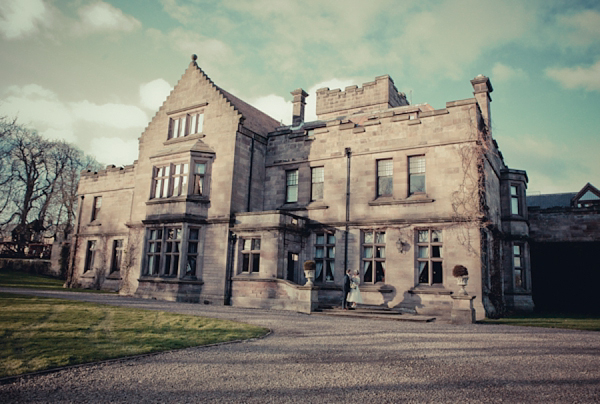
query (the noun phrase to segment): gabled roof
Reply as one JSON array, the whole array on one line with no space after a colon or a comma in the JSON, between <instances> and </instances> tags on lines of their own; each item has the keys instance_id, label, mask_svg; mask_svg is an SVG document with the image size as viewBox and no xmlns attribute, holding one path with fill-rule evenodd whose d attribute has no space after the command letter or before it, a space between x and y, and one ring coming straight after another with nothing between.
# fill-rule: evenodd
<instances>
[{"instance_id":1,"label":"gabled roof","mask_svg":"<svg viewBox=\"0 0 600 404\"><path fill-rule=\"evenodd\" d=\"M579 192L550 194L532 195L526 197L528 207L544 209L554 208L577 207L578 202L581 201L600 200L600 191L588 182Z\"/></svg>"},{"instance_id":2,"label":"gabled roof","mask_svg":"<svg viewBox=\"0 0 600 404\"><path fill-rule=\"evenodd\" d=\"M577 206L577 203L581 201L595 201L600 200L600 191L590 183L588 182L574 197L572 201L573 206Z\"/></svg>"}]
</instances>

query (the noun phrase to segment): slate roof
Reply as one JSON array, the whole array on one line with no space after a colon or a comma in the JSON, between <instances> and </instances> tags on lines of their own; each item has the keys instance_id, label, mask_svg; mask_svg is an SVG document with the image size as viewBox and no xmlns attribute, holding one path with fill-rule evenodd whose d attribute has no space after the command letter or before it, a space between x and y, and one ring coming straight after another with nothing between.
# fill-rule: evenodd
<instances>
[{"instance_id":1,"label":"slate roof","mask_svg":"<svg viewBox=\"0 0 600 404\"><path fill-rule=\"evenodd\" d=\"M217 87L221 92L234 107L234 108L240 112L245 119L244 126L245 126L254 132L265 135L281 125L280 123L263 112L252 106L228 92L217 86Z\"/></svg>"}]
</instances>

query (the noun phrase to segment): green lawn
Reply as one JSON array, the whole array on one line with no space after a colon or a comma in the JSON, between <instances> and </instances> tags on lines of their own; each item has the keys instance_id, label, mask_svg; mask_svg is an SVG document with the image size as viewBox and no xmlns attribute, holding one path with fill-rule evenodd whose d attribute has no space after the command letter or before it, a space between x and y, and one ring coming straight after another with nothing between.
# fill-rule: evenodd
<instances>
[{"instance_id":1,"label":"green lawn","mask_svg":"<svg viewBox=\"0 0 600 404\"><path fill-rule=\"evenodd\" d=\"M83 292L102 293L113 293L115 292L102 291L87 289L78 289L74 288L70 289L64 289L62 284L66 281L47 276L30 274L19 271L5 270L0 270L0 286L5 287L44 289L58 289L62 290Z\"/></svg>"},{"instance_id":2,"label":"green lawn","mask_svg":"<svg viewBox=\"0 0 600 404\"><path fill-rule=\"evenodd\" d=\"M571 329L589 331L600 331L600 317L594 316L585 316L558 314L549 313L545 314L537 313L525 315L515 315L499 319L486 319L481 322L491 324L499 324L525 326L537 327Z\"/></svg>"},{"instance_id":3,"label":"green lawn","mask_svg":"<svg viewBox=\"0 0 600 404\"><path fill-rule=\"evenodd\" d=\"M131 309L80 302L0 293L0 377L15 375L56 367L140 354L256 337L267 334L267 329L246 324L208 318L136 309Z\"/></svg>"}]
</instances>

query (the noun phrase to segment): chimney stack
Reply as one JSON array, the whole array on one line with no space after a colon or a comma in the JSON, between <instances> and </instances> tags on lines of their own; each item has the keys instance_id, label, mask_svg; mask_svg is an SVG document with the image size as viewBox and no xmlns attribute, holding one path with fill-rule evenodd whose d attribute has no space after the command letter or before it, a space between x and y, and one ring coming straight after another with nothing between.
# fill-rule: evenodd
<instances>
[{"instance_id":1,"label":"chimney stack","mask_svg":"<svg viewBox=\"0 0 600 404\"><path fill-rule=\"evenodd\" d=\"M293 95L293 115L292 126L297 127L301 125L304 121L304 117L305 105L306 104L305 99L308 95L303 89L299 88L291 92L291 95Z\"/></svg>"},{"instance_id":2,"label":"chimney stack","mask_svg":"<svg viewBox=\"0 0 600 404\"><path fill-rule=\"evenodd\" d=\"M490 94L493 90L493 88L489 79L489 78L480 74L473 79L471 83L475 91L474 92L475 97L479 105L485 122L489 131L491 128L491 113L490 106L491 98Z\"/></svg>"}]
</instances>

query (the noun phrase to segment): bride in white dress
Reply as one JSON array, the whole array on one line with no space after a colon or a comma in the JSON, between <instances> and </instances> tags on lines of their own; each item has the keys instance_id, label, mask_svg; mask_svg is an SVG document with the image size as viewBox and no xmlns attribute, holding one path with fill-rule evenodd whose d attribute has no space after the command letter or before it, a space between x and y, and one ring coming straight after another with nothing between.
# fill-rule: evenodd
<instances>
[{"instance_id":1,"label":"bride in white dress","mask_svg":"<svg viewBox=\"0 0 600 404\"><path fill-rule=\"evenodd\" d=\"M352 308L356 308L358 303L363 303L363 301L359 287L360 279L358 271L355 271L351 279L351 286L350 292L348 295L347 301L352 303Z\"/></svg>"}]
</instances>

